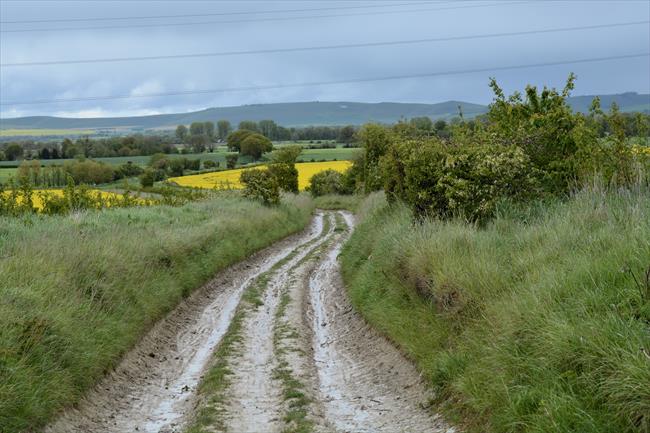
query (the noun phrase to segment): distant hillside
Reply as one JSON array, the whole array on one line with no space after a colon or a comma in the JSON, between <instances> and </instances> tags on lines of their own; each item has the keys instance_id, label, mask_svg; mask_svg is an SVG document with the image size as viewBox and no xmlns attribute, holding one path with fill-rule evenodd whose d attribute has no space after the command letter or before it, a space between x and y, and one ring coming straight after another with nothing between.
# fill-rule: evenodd
<instances>
[{"instance_id":1,"label":"distant hillside","mask_svg":"<svg viewBox=\"0 0 650 433\"><path fill-rule=\"evenodd\" d=\"M81 119L77 118L62 118L42 116L0 120L0 129L19 129L120 128L155 128L174 127L179 124L189 124L195 121L214 121L225 118L235 125L244 120L258 120L271 119L283 126L333 125L360 124L372 121L390 123L398 121L401 117L429 116L433 118L448 118L458 114L458 105L462 106L463 112L470 116L484 112L486 106L460 102L451 101L437 104L383 103L325 102L311 102L264 104L211 108L195 112L134 117Z\"/></svg>"},{"instance_id":2,"label":"distant hillside","mask_svg":"<svg viewBox=\"0 0 650 433\"><path fill-rule=\"evenodd\" d=\"M369 122L393 123L403 118L426 116L436 119L448 119L457 115L460 105L465 116L472 117L484 113L488 108L484 105L455 101L434 104L331 102L308 102L244 105L245 106L211 108L195 112L133 117L99 118L63 118L43 116L4 119L0 119L0 129L92 129L105 128L138 129L171 128L181 124L189 124L195 121L215 121L225 118L235 125L243 120L256 120L271 119L282 126L339 125L351 124L358 125ZM650 94L624 93L617 95L607 95L601 96L603 108L608 109L612 101L616 101L623 111L641 111L650 112ZM570 98L570 104L579 111L587 111L594 96L579 96Z\"/></svg>"},{"instance_id":3,"label":"distant hillside","mask_svg":"<svg viewBox=\"0 0 650 433\"><path fill-rule=\"evenodd\" d=\"M602 109L606 111L611 107L612 102L616 102L621 110L625 112L636 112L634 111L650 113L650 94L641 94L634 92L626 92L626 93L611 95L599 95ZM587 112L592 102L596 95L585 95L583 96L577 96L569 98L569 103L575 111Z\"/></svg>"}]
</instances>

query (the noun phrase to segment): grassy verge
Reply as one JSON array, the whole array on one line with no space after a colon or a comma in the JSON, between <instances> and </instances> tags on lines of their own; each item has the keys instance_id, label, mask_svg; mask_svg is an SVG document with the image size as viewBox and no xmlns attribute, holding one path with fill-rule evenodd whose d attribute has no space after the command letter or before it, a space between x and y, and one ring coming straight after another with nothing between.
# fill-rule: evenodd
<instances>
[{"instance_id":1,"label":"grassy verge","mask_svg":"<svg viewBox=\"0 0 650 433\"><path fill-rule=\"evenodd\" d=\"M650 265L650 196L645 193L602 193L583 192L570 200L505 212L483 229L457 222L426 221L415 225L404 207L388 208L380 196L373 196L359 209L360 224L342 253L344 276L354 305L414 360L437 393L436 402L449 419L464 425L471 432L649 432L650 424L650 276L645 273Z\"/></svg>"},{"instance_id":2,"label":"grassy verge","mask_svg":"<svg viewBox=\"0 0 650 433\"><path fill-rule=\"evenodd\" d=\"M355 212L358 208L364 197L360 195L325 195L314 198L315 208L331 210L347 210Z\"/></svg>"},{"instance_id":3,"label":"grassy verge","mask_svg":"<svg viewBox=\"0 0 650 433\"><path fill-rule=\"evenodd\" d=\"M124 352L134 345L142 334L194 289L210 278L214 273L281 238L304 227L310 219L312 203L304 197L296 197L290 202L273 209L234 197L222 197L177 208L166 207L119 209L51 217L0 218L0 383L0 431L14 432L38 429L58 411L78 401L84 392L116 364Z\"/></svg>"}]
</instances>

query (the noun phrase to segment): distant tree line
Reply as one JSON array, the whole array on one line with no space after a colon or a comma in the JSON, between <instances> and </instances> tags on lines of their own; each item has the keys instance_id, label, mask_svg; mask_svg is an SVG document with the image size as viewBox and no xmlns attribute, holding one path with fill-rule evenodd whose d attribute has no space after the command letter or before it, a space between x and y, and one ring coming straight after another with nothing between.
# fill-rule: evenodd
<instances>
[{"instance_id":1,"label":"distant tree line","mask_svg":"<svg viewBox=\"0 0 650 433\"><path fill-rule=\"evenodd\" d=\"M189 127L178 124L174 135L153 135L135 134L121 137L99 138L81 137L75 140L67 138L60 142L40 142L28 140L8 142L0 145L0 161L14 161L24 159L68 159L81 157L90 158L125 156L148 156L160 153L166 154L214 152L217 143L227 143L229 135L241 131L247 131L258 134L271 141L331 141L356 146L358 142L358 128L351 125L343 126L282 127L271 120L262 120L258 122L250 120L240 121L236 128L227 120L220 120L215 123L210 121L190 123ZM485 124L488 120L486 114L467 121L461 114L457 117L450 120L434 120L425 116L402 120L397 124L407 124L424 137L435 137L446 140L452 139L452 134L456 126L461 123L471 130L478 124ZM628 137L647 136L645 127L650 121L650 113L620 113L622 125ZM610 125L600 118L595 126L596 132L600 138L611 136L612 132Z\"/></svg>"},{"instance_id":2,"label":"distant tree line","mask_svg":"<svg viewBox=\"0 0 650 433\"><path fill-rule=\"evenodd\" d=\"M273 141L300 141L323 140L334 140L344 143L352 143L356 129L353 125L341 126L282 127L272 120L262 120L258 122L250 120L245 120L238 123L236 130L244 130L258 133ZM222 142L226 140L229 134L236 131L228 120L219 120L216 125L212 122L194 122L188 127L184 125L178 125L175 132L176 139L181 143L185 143L193 145L207 145L215 140Z\"/></svg>"},{"instance_id":3,"label":"distant tree line","mask_svg":"<svg viewBox=\"0 0 650 433\"><path fill-rule=\"evenodd\" d=\"M120 137L116 137L95 139L87 137L83 137L73 140L66 138L60 142L43 142L26 141L6 143L0 150L0 160L6 160L13 161L21 159L69 159L81 157L90 158L151 155L158 153L177 153L178 149L175 145L173 137L166 135L148 135L136 134Z\"/></svg>"},{"instance_id":4,"label":"distant tree line","mask_svg":"<svg viewBox=\"0 0 650 433\"><path fill-rule=\"evenodd\" d=\"M136 134L119 137L99 138L81 137L75 140L66 138L60 142L40 142L31 140L13 141L0 145L0 161L15 161L23 159L71 159L80 157L92 158L128 156L148 156L160 153L168 154L181 153L202 153L206 151L213 152L218 143L224 143L232 132L243 130L256 133L272 141L337 141L341 143L350 144L355 141L356 128L352 125L344 126L312 126L300 128L287 128L277 125L273 120L251 121L241 121L236 129L226 120L220 120L215 123L210 121L202 122L194 122L189 125L178 125L173 136L169 134L152 135Z\"/></svg>"}]
</instances>

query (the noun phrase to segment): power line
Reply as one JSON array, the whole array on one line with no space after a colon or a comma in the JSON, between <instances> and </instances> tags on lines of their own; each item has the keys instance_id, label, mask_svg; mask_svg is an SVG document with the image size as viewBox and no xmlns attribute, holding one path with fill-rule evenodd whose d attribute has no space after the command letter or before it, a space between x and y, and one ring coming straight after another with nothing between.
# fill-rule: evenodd
<instances>
[{"instance_id":1,"label":"power line","mask_svg":"<svg viewBox=\"0 0 650 433\"><path fill-rule=\"evenodd\" d=\"M50 32L65 31L75 31L134 28L149 28L166 27L189 26L211 25L218 24L231 24L257 22L279 22L316 19L380 15L412 13L450 10L461 9L469 9L509 5L530 4L530 0L524 1L512 1L496 3L442 7L387 11L373 11L357 13L335 14L309 16L277 17L245 19L230 20L170 23L166 23L114 25L83 27L75 27L26 29L4 30L0 29L0 33Z\"/></svg>"},{"instance_id":2,"label":"power line","mask_svg":"<svg viewBox=\"0 0 650 433\"><path fill-rule=\"evenodd\" d=\"M248 91L255 91L288 88L321 86L386 81L467 74L544 67L598 62L646 57L650 56L650 52L623 55L558 61L518 65L501 66L432 72L407 75L400 75L365 78L356 78L341 80L323 81L255 86L239 87L186 91L175 91L134 95L95 96L91 97L66 98L43 100L19 101L0 102L0 106L27 105L75 102L109 100L144 98L153 97L178 96Z\"/></svg>"},{"instance_id":3,"label":"power line","mask_svg":"<svg viewBox=\"0 0 650 433\"><path fill-rule=\"evenodd\" d=\"M365 9L407 6L415 6L424 4L439 3L435 1L423 1L418 2L372 5L365 5L330 7L275 10L247 11L227 12L192 14L155 15L141 16L113 17L94 17L76 18L54 19L16 20L0 21L0 24L15 24L38 23L69 22L106 21L126 20L149 19L186 18L212 16L224 16L247 15L282 13L292 13L336 10Z\"/></svg>"},{"instance_id":4,"label":"power line","mask_svg":"<svg viewBox=\"0 0 650 433\"><path fill-rule=\"evenodd\" d=\"M601 24L549 29L545 29L511 32L504 32L487 34L467 35L420 39L362 43L331 45L251 50L198 53L146 56L67 60L49 61L42 61L0 64L0 67L15 67L57 65L84 64L141 61L198 58L249 55L327 50L389 46L467 40L526 35L555 33L560 32L588 30L648 24L650 20L629 22Z\"/></svg>"}]
</instances>

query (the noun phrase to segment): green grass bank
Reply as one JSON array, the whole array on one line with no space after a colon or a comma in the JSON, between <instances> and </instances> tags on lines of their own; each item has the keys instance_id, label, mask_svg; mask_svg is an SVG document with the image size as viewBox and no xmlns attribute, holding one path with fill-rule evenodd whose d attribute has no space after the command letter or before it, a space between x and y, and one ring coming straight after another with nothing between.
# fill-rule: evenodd
<instances>
[{"instance_id":1,"label":"green grass bank","mask_svg":"<svg viewBox=\"0 0 650 433\"><path fill-rule=\"evenodd\" d=\"M363 313L367 320L389 337L415 362L437 394L435 404L447 418L470 432L650 432L650 275L645 274L650 266L650 196L647 191L632 193L606 193L587 190L566 201L532 205L525 209L503 209L494 221L480 228L457 221L414 223L404 207L388 207L381 195L370 196L358 210L359 224L342 254L343 272L353 304Z\"/></svg>"},{"instance_id":2,"label":"green grass bank","mask_svg":"<svg viewBox=\"0 0 650 433\"><path fill-rule=\"evenodd\" d=\"M177 207L130 208L48 217L0 218L0 403L0 432L36 431L60 410L74 403L119 361L120 357L159 319L176 306L178 302L220 270L283 237L304 228L310 219L313 204L306 196L293 197L277 208L269 208L231 195Z\"/></svg>"}]
</instances>

